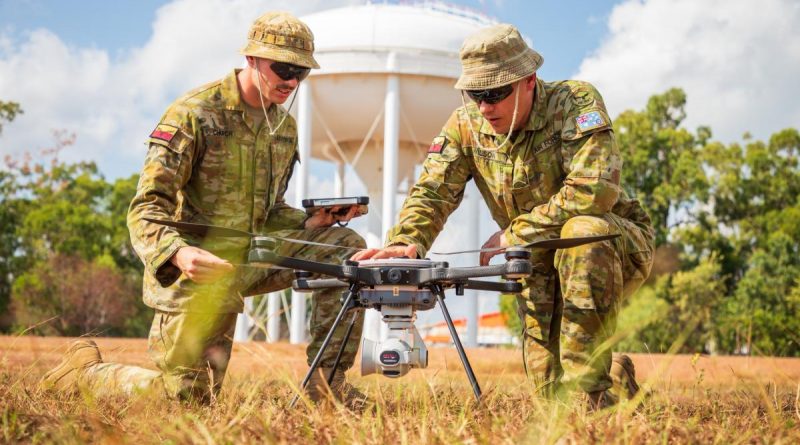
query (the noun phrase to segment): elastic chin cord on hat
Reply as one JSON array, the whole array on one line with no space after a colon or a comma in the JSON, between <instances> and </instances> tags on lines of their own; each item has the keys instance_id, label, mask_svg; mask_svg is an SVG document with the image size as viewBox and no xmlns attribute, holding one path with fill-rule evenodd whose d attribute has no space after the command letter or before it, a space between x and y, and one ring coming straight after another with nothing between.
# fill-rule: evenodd
<instances>
[{"instance_id":1,"label":"elastic chin cord on hat","mask_svg":"<svg viewBox=\"0 0 800 445\"><path fill-rule=\"evenodd\" d=\"M270 87L268 79L263 79L263 74L261 73L259 64L260 60L256 58L256 71L258 78L256 85L259 92L259 96L261 105L269 131L270 136L274 136L281 127L287 118L297 96L300 86L300 82L298 84L288 108L285 112L277 127L273 128L269 119L263 96L261 84L262 80Z\"/></svg>"},{"instance_id":2,"label":"elastic chin cord on hat","mask_svg":"<svg viewBox=\"0 0 800 445\"><path fill-rule=\"evenodd\" d=\"M484 147L481 143L477 133L473 127L472 120L467 112L467 118L468 126L474 142L481 150L498 150L504 147L511 138L514 130L518 113L520 84L518 86L515 93L515 107L512 116L512 122L506 137L500 145L491 149ZM461 96L462 104L464 107L466 113L467 111L467 107L464 95L464 90L461 90ZM516 142L511 145L512 150L516 143Z\"/></svg>"}]
</instances>

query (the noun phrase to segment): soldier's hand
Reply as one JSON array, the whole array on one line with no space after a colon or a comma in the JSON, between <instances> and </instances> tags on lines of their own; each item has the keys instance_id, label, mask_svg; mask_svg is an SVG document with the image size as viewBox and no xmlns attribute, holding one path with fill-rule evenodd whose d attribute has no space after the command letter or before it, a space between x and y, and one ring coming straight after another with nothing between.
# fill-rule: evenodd
<instances>
[{"instance_id":1,"label":"soldier's hand","mask_svg":"<svg viewBox=\"0 0 800 445\"><path fill-rule=\"evenodd\" d=\"M489 251L480 253L480 265L484 266L488 265L491 259L502 252L501 248L505 247L502 236L505 231L501 230L493 234L481 247L481 249L488 248L492 248L496 246L497 250Z\"/></svg>"},{"instance_id":2,"label":"soldier's hand","mask_svg":"<svg viewBox=\"0 0 800 445\"><path fill-rule=\"evenodd\" d=\"M311 229L329 227L338 222L348 222L353 218L358 216L359 206L357 205L351 205L349 206L335 206L328 208L322 208L315 213L305 221L305 229Z\"/></svg>"},{"instance_id":3,"label":"soldier's hand","mask_svg":"<svg viewBox=\"0 0 800 445\"><path fill-rule=\"evenodd\" d=\"M381 249L373 248L364 250L356 253L350 259L354 261L358 261L370 259L381 259L399 257L406 257L416 259L417 257L417 246L412 244L413 245L394 245Z\"/></svg>"},{"instance_id":4,"label":"soldier's hand","mask_svg":"<svg viewBox=\"0 0 800 445\"><path fill-rule=\"evenodd\" d=\"M213 283L234 270L234 266L226 260L222 259L207 251L196 247L187 246L179 249L169 260L177 267L191 280L198 283L203 284Z\"/></svg>"}]
</instances>

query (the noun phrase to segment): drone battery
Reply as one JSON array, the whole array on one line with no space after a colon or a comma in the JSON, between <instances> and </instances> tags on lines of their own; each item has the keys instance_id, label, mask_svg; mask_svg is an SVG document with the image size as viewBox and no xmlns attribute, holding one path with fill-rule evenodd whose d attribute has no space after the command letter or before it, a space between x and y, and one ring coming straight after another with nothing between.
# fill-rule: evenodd
<instances>
[{"instance_id":1,"label":"drone battery","mask_svg":"<svg viewBox=\"0 0 800 445\"><path fill-rule=\"evenodd\" d=\"M360 302L364 307L380 309L381 305L410 305L419 310L428 310L435 307L436 299L433 293L428 288L420 289L415 286L376 286L373 288L365 288L360 291Z\"/></svg>"}]
</instances>

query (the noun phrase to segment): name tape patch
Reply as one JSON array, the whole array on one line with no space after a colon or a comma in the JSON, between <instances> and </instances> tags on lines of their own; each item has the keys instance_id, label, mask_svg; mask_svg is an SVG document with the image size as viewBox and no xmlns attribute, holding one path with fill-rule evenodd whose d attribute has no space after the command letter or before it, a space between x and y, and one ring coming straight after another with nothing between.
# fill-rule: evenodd
<instances>
[{"instance_id":1,"label":"name tape patch","mask_svg":"<svg viewBox=\"0 0 800 445\"><path fill-rule=\"evenodd\" d=\"M164 124L159 124L153 131L150 135L150 138L153 138L165 141L166 142L170 142L178 131L179 128Z\"/></svg>"},{"instance_id":2,"label":"name tape patch","mask_svg":"<svg viewBox=\"0 0 800 445\"><path fill-rule=\"evenodd\" d=\"M582 114L575 118L577 126L581 131L585 131L597 128L606 125L606 123L603 118L598 111L592 111L587 113Z\"/></svg>"}]
</instances>

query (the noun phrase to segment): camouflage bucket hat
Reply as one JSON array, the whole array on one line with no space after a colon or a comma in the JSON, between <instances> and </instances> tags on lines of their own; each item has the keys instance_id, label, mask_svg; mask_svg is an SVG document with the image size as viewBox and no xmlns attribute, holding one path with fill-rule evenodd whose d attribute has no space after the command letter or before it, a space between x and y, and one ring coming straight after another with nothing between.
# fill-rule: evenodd
<instances>
[{"instance_id":1,"label":"camouflage bucket hat","mask_svg":"<svg viewBox=\"0 0 800 445\"><path fill-rule=\"evenodd\" d=\"M454 87L463 90L483 90L504 86L531 75L543 64L543 57L527 45L516 27L506 24L500 24L480 30L465 39L460 51L460 56L462 67L462 73Z\"/></svg>"},{"instance_id":2,"label":"camouflage bucket hat","mask_svg":"<svg viewBox=\"0 0 800 445\"><path fill-rule=\"evenodd\" d=\"M248 34L248 42L240 51L243 55L269 59L310 68L320 68L313 56L314 44L314 35L307 25L289 13L283 12L269 12L261 16L253 23Z\"/></svg>"}]
</instances>

